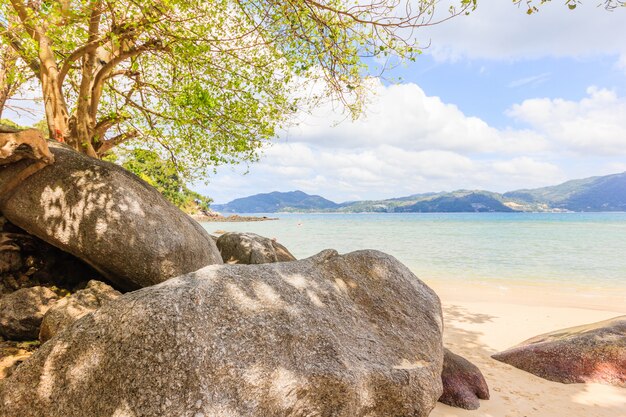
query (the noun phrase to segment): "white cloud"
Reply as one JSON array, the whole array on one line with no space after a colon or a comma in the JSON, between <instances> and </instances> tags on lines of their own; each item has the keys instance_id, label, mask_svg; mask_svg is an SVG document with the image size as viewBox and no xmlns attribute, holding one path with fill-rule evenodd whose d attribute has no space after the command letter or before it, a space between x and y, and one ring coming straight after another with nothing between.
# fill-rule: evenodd
<instances>
[{"instance_id":1,"label":"white cloud","mask_svg":"<svg viewBox=\"0 0 626 417\"><path fill-rule=\"evenodd\" d=\"M250 175L238 182L235 174L219 175L206 191L219 202L262 192L300 189L338 201L395 197L424 192L460 189L483 189L502 191L556 184L568 179L624 171L623 156L626 152L626 98L620 97L613 91L591 87L587 91L587 96L579 101L540 98L527 100L511 107L507 112L513 122L527 124L528 128L495 128L479 118L466 116L455 106L444 102L438 97L427 96L416 84L404 84L387 87L375 83L376 94L362 119L335 124L332 111L327 108L318 109L315 115L304 118L301 126L292 129L265 151L264 159L250 167Z\"/></svg>"},{"instance_id":2,"label":"white cloud","mask_svg":"<svg viewBox=\"0 0 626 417\"><path fill-rule=\"evenodd\" d=\"M328 122L336 116L330 106L318 110L315 115L304 118L300 126L289 131L285 138L331 147L336 146L369 147L382 143L412 151L434 149L458 152L516 152L521 151L536 152L545 149L546 143L542 137L528 130L499 130L490 126L479 118L466 116L455 105L445 103L438 97L427 96L418 85L410 83L385 87L377 80L372 82L373 98L364 115L357 121L344 121L336 126Z\"/></svg>"},{"instance_id":3,"label":"white cloud","mask_svg":"<svg viewBox=\"0 0 626 417\"><path fill-rule=\"evenodd\" d=\"M626 43L623 33L624 11L608 12L591 1L582 4L571 12L560 2L552 2L542 6L539 13L527 16L524 8L518 8L509 1L495 0L479 1L478 9L468 16L458 17L444 24L418 30L418 38L424 41L431 40L431 47L425 51L439 60L452 61L464 58L479 58L503 60L530 59L547 56L562 57L578 57L595 56L601 54L626 54Z\"/></svg>"},{"instance_id":4,"label":"white cloud","mask_svg":"<svg viewBox=\"0 0 626 417\"><path fill-rule=\"evenodd\" d=\"M588 96L579 101L571 101L560 99L550 99L546 98L525 100L520 104L515 105L506 113L519 121L527 123L540 134L549 138L563 149L586 154L613 155L626 155L626 98L618 97L614 91L591 87L587 89Z\"/></svg>"},{"instance_id":5,"label":"white cloud","mask_svg":"<svg viewBox=\"0 0 626 417\"><path fill-rule=\"evenodd\" d=\"M493 168L496 174L501 174L507 176L509 180L525 183L527 187L546 184L544 178L552 181L565 179L560 169L555 165L551 163L537 161L529 157L523 156L504 161L498 161L493 163Z\"/></svg>"}]
</instances>

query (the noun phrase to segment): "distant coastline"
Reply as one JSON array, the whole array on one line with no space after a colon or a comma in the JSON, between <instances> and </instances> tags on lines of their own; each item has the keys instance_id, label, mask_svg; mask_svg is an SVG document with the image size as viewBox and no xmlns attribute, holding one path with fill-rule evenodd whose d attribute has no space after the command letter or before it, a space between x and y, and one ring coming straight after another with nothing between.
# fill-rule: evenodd
<instances>
[{"instance_id":1,"label":"distant coastline","mask_svg":"<svg viewBox=\"0 0 626 417\"><path fill-rule=\"evenodd\" d=\"M263 221L280 220L276 217L260 216L242 216L238 214L234 214L227 216L217 213L213 213L213 215L190 215L193 219L199 222L248 222Z\"/></svg>"},{"instance_id":2,"label":"distant coastline","mask_svg":"<svg viewBox=\"0 0 626 417\"><path fill-rule=\"evenodd\" d=\"M301 191L263 193L234 200L226 204L212 205L214 210L224 213L425 213L510 212L626 212L626 172L623 173L569 181L559 185L534 189L524 189L502 193L480 190L459 190L450 192L426 193L381 200L368 200L337 203L318 195L311 195Z\"/></svg>"}]
</instances>

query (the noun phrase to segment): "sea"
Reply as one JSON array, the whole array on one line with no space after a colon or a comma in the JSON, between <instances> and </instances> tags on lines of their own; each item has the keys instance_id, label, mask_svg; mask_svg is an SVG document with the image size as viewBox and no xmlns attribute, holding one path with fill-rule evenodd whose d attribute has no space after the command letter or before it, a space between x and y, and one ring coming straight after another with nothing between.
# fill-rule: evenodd
<instances>
[{"instance_id":1,"label":"sea","mask_svg":"<svg viewBox=\"0 0 626 417\"><path fill-rule=\"evenodd\" d=\"M313 214L250 214L256 216L279 217L273 221L230 223L203 223L204 228L211 233L227 231L245 231L276 239L290 250L298 259L311 256L324 249L331 248L343 253L364 249L376 249L392 255L409 267L417 276L425 280L443 280L518 281L522 283L571 284L626 289L626 212L613 213L408 213L344 214L333 213Z\"/></svg>"}]
</instances>

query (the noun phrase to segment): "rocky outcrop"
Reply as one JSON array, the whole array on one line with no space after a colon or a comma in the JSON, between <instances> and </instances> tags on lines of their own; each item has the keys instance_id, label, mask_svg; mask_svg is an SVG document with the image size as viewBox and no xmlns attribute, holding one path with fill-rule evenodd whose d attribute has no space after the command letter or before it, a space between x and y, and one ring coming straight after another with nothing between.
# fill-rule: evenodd
<instances>
[{"instance_id":1,"label":"rocky outcrop","mask_svg":"<svg viewBox=\"0 0 626 417\"><path fill-rule=\"evenodd\" d=\"M297 259L282 245L278 243L275 239L271 239L252 233L244 233L230 232L222 234L217 240L216 243L224 262L232 263L251 264L257 264L293 261Z\"/></svg>"},{"instance_id":2,"label":"rocky outcrop","mask_svg":"<svg viewBox=\"0 0 626 417\"><path fill-rule=\"evenodd\" d=\"M89 417L133 415L145 417L211 416L230 417L332 416L337 417L370 416L427 417L441 395L442 345L442 319L438 296L393 257L374 251L360 251L340 256L334 251L326 251L302 261L256 265L217 265L124 295L82 318L40 348L0 386L0 417Z\"/></svg>"},{"instance_id":3,"label":"rocky outcrop","mask_svg":"<svg viewBox=\"0 0 626 417\"><path fill-rule=\"evenodd\" d=\"M83 288L90 279L104 280L99 273L79 259L48 244L40 239L28 234L6 220L0 215L0 295L7 294L19 289L37 286L55 287L61 292L72 292L79 288Z\"/></svg>"},{"instance_id":4,"label":"rocky outcrop","mask_svg":"<svg viewBox=\"0 0 626 417\"><path fill-rule=\"evenodd\" d=\"M626 387L626 316L621 316L613 319L587 325L560 330L535 337L525 341L509 350L493 355L493 358L548 380L565 383L578 383L595 382Z\"/></svg>"},{"instance_id":5,"label":"rocky outcrop","mask_svg":"<svg viewBox=\"0 0 626 417\"><path fill-rule=\"evenodd\" d=\"M10 164L23 159L33 159L44 163L49 164L54 162L54 158L49 149L47 142L44 138L42 132L36 129L19 130L0 126L0 165Z\"/></svg>"},{"instance_id":6,"label":"rocky outcrop","mask_svg":"<svg viewBox=\"0 0 626 417\"><path fill-rule=\"evenodd\" d=\"M18 290L10 294L0 298L0 335L6 339L15 340L33 340L37 339L42 319L47 310L58 300L58 296L54 292L47 288L43 287L32 287Z\"/></svg>"},{"instance_id":7,"label":"rocky outcrop","mask_svg":"<svg viewBox=\"0 0 626 417\"><path fill-rule=\"evenodd\" d=\"M122 294L103 282L92 280L87 285L85 289L76 292L70 296L62 299L53 305L45 314L42 321L39 333L39 339L42 343L48 340L70 325L79 318L98 309L107 302L119 297Z\"/></svg>"},{"instance_id":8,"label":"rocky outcrop","mask_svg":"<svg viewBox=\"0 0 626 417\"><path fill-rule=\"evenodd\" d=\"M464 358L455 354L448 349L444 349L444 358L442 375L443 393L439 400L441 402L448 405L469 410L475 410L480 407L480 403L479 399L485 400L489 400L489 388L480 370L473 364Z\"/></svg>"},{"instance_id":9,"label":"rocky outcrop","mask_svg":"<svg viewBox=\"0 0 626 417\"><path fill-rule=\"evenodd\" d=\"M50 148L56 160L54 164L43 168L26 178L12 192L0 195L0 210L9 221L49 243L85 261L122 289L134 289L159 283L169 278L193 271L210 264L222 263L218 250L206 231L196 222L162 197L158 191L119 166L82 155L65 146L50 142ZM3 167L0 171L0 189L30 166L31 161L23 160Z\"/></svg>"}]
</instances>

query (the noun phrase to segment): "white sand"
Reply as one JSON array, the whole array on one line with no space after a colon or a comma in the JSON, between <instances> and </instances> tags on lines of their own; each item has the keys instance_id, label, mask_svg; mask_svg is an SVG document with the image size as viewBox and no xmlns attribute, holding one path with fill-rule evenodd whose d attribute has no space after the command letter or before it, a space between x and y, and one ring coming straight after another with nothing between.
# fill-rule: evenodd
<instances>
[{"instance_id":1,"label":"white sand","mask_svg":"<svg viewBox=\"0 0 626 417\"><path fill-rule=\"evenodd\" d=\"M432 281L427 283L436 290L442 300L445 323L444 344L453 351L463 356L478 366L484 374L490 389L491 399L482 402L479 410L469 411L438 404L430 416L437 417L470 416L503 417L626 417L626 389L597 384L562 384L548 381L489 358L491 354L504 350L536 335L559 329L603 320L626 314L626 290L589 289L560 286L518 286L511 284L498 285L475 283L445 283Z\"/></svg>"}]
</instances>

